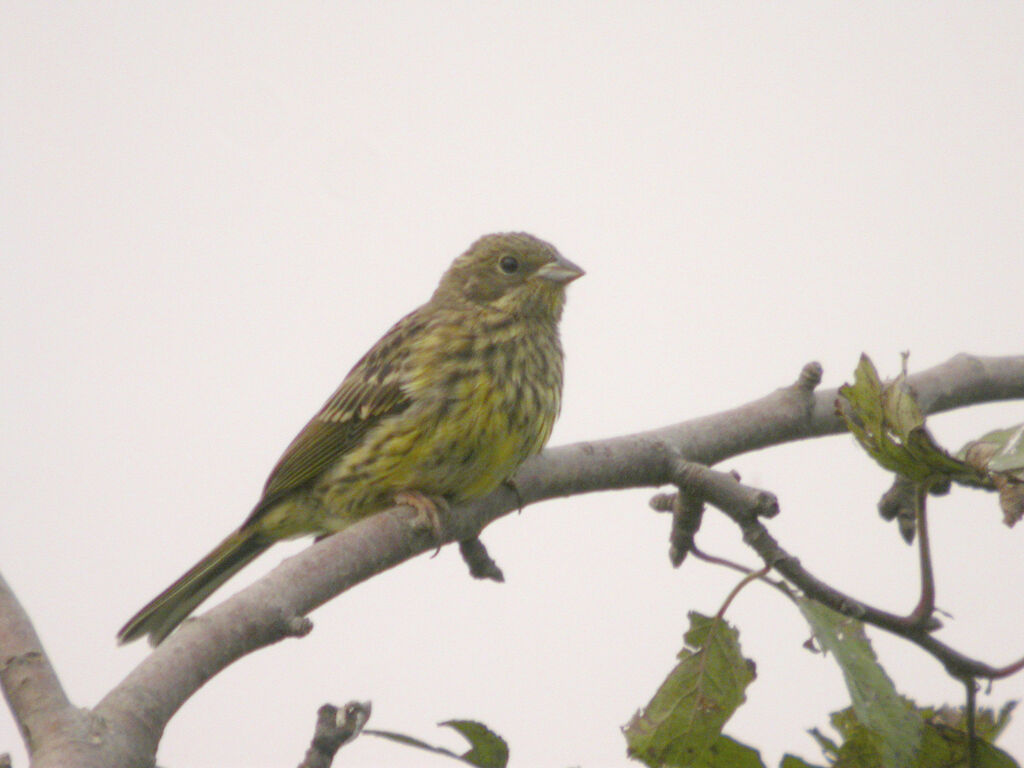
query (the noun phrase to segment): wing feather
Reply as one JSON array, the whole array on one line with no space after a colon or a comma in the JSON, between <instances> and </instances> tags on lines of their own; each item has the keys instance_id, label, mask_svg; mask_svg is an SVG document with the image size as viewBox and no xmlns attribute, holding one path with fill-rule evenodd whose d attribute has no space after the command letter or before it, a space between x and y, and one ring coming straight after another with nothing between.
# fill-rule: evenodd
<instances>
[{"instance_id":1,"label":"wing feather","mask_svg":"<svg viewBox=\"0 0 1024 768\"><path fill-rule=\"evenodd\" d=\"M261 499L250 516L251 521L285 496L311 483L349 451L358 446L368 432L383 419L401 413L409 407L410 399L402 387L402 374L413 337L423 333L427 325L421 308L402 319L385 334L352 369L339 387L290 444L269 476Z\"/></svg>"}]
</instances>

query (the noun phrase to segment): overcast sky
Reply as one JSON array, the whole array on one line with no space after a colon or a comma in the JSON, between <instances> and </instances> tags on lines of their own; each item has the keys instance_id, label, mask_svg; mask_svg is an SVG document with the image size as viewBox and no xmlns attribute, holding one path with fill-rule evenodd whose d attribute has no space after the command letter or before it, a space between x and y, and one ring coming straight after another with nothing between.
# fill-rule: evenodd
<instances>
[{"instance_id":1,"label":"overcast sky","mask_svg":"<svg viewBox=\"0 0 1024 768\"><path fill-rule=\"evenodd\" d=\"M550 240L588 273L572 286L563 326L568 378L553 445L638 431L733 407L793 381L806 361L821 360L829 388L848 380L862 350L892 376L905 349L913 372L958 354L1019 355L1024 347L1024 6L1019 3L560 3L488 2L0 3L0 382L0 566L29 612L75 703L91 706L146 654L145 646L115 647L121 623L244 519L278 455L361 354L392 322L427 298L446 265L481 233L520 228ZM373 726L461 747L433 724L452 718L481 719L511 742L513 766L627 766L620 728L650 697L673 663L690 609L713 614L736 581L735 574L691 561L675 572L667 560L668 520L647 510L648 490L583 496L536 506L491 526L483 537L507 576L503 586L469 580L455 548L402 565L314 612L315 632L244 659L209 684L172 721L158 755L163 766L281 766L299 762L321 702L373 699ZM724 463L782 499L772 532L817 575L888 610L909 611L917 599L916 555L873 510L889 479L842 436L759 452ZM940 637L998 666L1024 654L1020 568L1024 531L1004 528L993 497L958 490L932 505L939 605L953 615ZM807 732L847 701L837 666L801 648L809 630L793 607L770 590L751 586L728 611L759 674L727 732L761 749L769 767L787 750L821 761ZM879 655L903 693L922 703L960 702L963 691L925 654L871 631ZM990 429L1024 421L1019 401L934 418L933 430L951 449ZM344 766L449 764L366 737L345 750ZM733 527L710 512L700 542L706 550L754 563ZM224 597L305 543L276 547L219 594ZM1024 696L1024 675L979 698L985 706ZM8 713L0 714L0 749L26 761ZM1002 744L1024 757L1024 715Z\"/></svg>"}]
</instances>

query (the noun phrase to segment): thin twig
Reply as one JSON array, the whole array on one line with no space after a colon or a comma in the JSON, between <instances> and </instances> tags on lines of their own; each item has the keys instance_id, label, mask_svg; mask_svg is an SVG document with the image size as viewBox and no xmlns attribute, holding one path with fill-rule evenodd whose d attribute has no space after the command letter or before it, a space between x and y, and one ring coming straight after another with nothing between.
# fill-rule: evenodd
<instances>
[{"instance_id":1,"label":"thin twig","mask_svg":"<svg viewBox=\"0 0 1024 768\"><path fill-rule=\"evenodd\" d=\"M1008 677L1024 669L1024 656L1022 658L1004 667L996 669L994 674L988 679L998 679Z\"/></svg>"},{"instance_id":2,"label":"thin twig","mask_svg":"<svg viewBox=\"0 0 1024 768\"><path fill-rule=\"evenodd\" d=\"M1024 667L1024 659L1001 669L967 656L936 639L931 633L935 627L934 619L925 618L924 622L912 623L905 617L875 607L855 599L815 577L779 544L760 521L766 492L751 488L737 487L739 483L730 475L679 461L673 483L677 485L692 483L691 489L700 489L707 500L726 514L740 527L745 542L752 547L767 565L773 568L807 596L844 615L850 616L904 638L920 647L939 661L951 676L961 679L969 677L987 679L1005 677Z\"/></svg>"},{"instance_id":3,"label":"thin twig","mask_svg":"<svg viewBox=\"0 0 1024 768\"><path fill-rule=\"evenodd\" d=\"M907 618L907 623L913 627L924 628L927 622L933 617L935 605L935 590L927 520L927 505L928 483L916 483L913 492L913 500L915 515L915 525L918 535L918 542L921 584L921 591L918 604Z\"/></svg>"},{"instance_id":4,"label":"thin twig","mask_svg":"<svg viewBox=\"0 0 1024 768\"><path fill-rule=\"evenodd\" d=\"M717 613L715 618L722 619L729 606L736 596L750 583L767 575L771 570L770 566L767 566L757 571L750 573L743 577L731 591Z\"/></svg>"},{"instance_id":5,"label":"thin twig","mask_svg":"<svg viewBox=\"0 0 1024 768\"><path fill-rule=\"evenodd\" d=\"M737 562L722 557L708 554L695 545L690 549L696 558L708 563L732 569L745 574L761 574L757 570ZM766 575L771 569L758 577L760 581L776 589L789 598L793 600L793 594L786 582L772 579Z\"/></svg>"}]
</instances>

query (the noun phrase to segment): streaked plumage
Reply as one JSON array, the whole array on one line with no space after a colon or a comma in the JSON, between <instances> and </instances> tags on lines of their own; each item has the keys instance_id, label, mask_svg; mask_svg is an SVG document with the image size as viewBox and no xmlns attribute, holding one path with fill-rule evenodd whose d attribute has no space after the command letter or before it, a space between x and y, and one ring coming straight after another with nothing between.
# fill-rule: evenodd
<instances>
[{"instance_id":1,"label":"streaked plumage","mask_svg":"<svg viewBox=\"0 0 1024 768\"><path fill-rule=\"evenodd\" d=\"M266 483L262 497L240 528L129 621L117 636L121 643L146 635L156 645L228 578L276 541L301 535L330 533L393 505L396 494L415 494L452 506L487 494L512 475L522 461L542 449L561 407L562 355L558 332L567 283L584 273L549 244L523 232L481 237L448 268L430 300L398 322L358 361L337 390L288 447Z\"/></svg>"}]
</instances>

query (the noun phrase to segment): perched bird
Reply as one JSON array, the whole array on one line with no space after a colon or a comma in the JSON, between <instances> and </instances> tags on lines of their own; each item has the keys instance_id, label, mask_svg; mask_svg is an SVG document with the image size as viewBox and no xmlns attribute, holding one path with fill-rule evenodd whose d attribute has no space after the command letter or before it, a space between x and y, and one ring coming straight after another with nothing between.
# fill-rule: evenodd
<instances>
[{"instance_id":1,"label":"perched bird","mask_svg":"<svg viewBox=\"0 0 1024 768\"><path fill-rule=\"evenodd\" d=\"M356 364L331 397L291 443L271 473L259 501L243 524L191 569L137 613L117 634L121 644L147 635L156 646L226 580L277 541L306 534L326 535L401 502L435 513L439 505L455 505L484 496L508 479L525 459L539 452L549 437L560 407L564 363L558 329L567 284L584 273L548 243L526 233L501 233L481 237L449 267L429 301L397 322Z\"/></svg>"}]
</instances>

